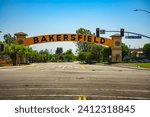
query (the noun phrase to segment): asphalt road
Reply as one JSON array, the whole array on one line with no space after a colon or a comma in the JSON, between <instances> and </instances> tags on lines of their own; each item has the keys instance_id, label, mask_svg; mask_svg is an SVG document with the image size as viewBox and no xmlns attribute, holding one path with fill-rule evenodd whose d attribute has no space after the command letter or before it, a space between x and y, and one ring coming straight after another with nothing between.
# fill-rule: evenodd
<instances>
[{"instance_id":1,"label":"asphalt road","mask_svg":"<svg viewBox=\"0 0 150 117\"><path fill-rule=\"evenodd\" d=\"M44 63L34 64L27 66L23 66L11 67L0 69L0 99L8 100L9 99L21 99L30 100L34 99L39 100L43 99L46 100L74 100L79 99L79 96L84 96L86 99L91 100L114 99L150 99L150 71L146 70L133 69L129 68L125 68L113 66L95 65L87 65L81 64L77 63Z\"/></svg>"}]
</instances>

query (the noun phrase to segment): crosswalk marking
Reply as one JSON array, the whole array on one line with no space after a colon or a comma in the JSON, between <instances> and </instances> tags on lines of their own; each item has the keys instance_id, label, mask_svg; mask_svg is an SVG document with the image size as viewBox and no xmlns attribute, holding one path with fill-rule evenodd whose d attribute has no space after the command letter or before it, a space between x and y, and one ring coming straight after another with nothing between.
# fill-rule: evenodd
<instances>
[{"instance_id":1,"label":"crosswalk marking","mask_svg":"<svg viewBox=\"0 0 150 117\"><path fill-rule=\"evenodd\" d=\"M58 69L56 68L61 69L63 70L72 68L77 69L85 69L85 67L84 66L80 66L68 65L61 65L57 66L57 65L54 67L52 68Z\"/></svg>"}]
</instances>

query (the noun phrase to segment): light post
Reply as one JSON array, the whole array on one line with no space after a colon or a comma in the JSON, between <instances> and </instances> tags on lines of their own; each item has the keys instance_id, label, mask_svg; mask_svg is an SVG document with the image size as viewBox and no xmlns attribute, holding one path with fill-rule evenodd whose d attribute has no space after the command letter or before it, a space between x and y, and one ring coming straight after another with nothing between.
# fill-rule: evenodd
<instances>
[{"instance_id":1,"label":"light post","mask_svg":"<svg viewBox=\"0 0 150 117\"><path fill-rule=\"evenodd\" d=\"M142 9L136 9L133 11L144 11L142 12L150 13L150 11L149 11Z\"/></svg>"}]
</instances>

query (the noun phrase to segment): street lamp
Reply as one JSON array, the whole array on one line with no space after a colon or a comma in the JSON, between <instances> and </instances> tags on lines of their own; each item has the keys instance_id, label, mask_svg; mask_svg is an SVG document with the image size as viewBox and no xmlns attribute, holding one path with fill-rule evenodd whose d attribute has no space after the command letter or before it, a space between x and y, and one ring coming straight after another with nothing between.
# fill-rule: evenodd
<instances>
[{"instance_id":1,"label":"street lamp","mask_svg":"<svg viewBox=\"0 0 150 117\"><path fill-rule=\"evenodd\" d=\"M142 9L136 9L133 11L144 11L142 12L150 13L150 11L149 11Z\"/></svg>"}]
</instances>

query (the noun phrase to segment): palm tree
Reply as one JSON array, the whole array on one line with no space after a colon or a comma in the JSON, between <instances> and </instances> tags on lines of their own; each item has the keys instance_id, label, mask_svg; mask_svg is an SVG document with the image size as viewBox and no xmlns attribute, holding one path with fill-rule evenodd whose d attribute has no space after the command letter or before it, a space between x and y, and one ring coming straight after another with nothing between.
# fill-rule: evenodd
<instances>
[{"instance_id":1,"label":"palm tree","mask_svg":"<svg viewBox=\"0 0 150 117\"><path fill-rule=\"evenodd\" d=\"M10 45L16 43L16 39L14 35L14 37L10 36L12 35L8 33L9 34L6 34L3 36L4 40L4 44L9 44Z\"/></svg>"}]
</instances>

